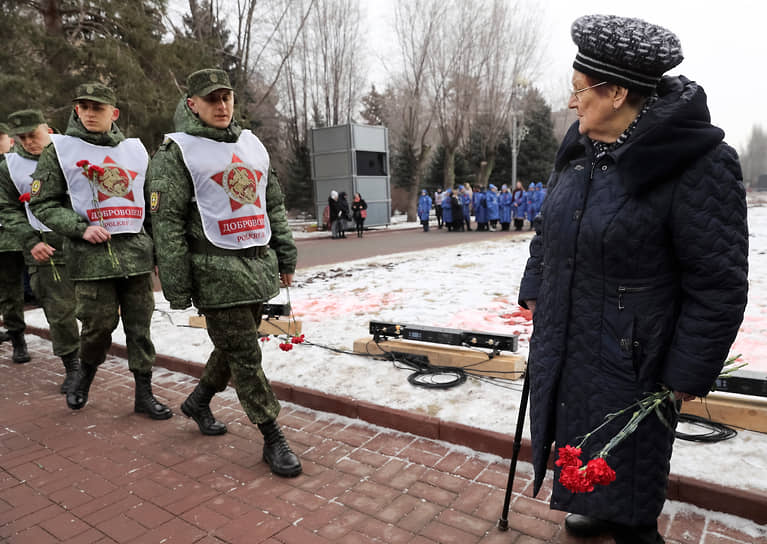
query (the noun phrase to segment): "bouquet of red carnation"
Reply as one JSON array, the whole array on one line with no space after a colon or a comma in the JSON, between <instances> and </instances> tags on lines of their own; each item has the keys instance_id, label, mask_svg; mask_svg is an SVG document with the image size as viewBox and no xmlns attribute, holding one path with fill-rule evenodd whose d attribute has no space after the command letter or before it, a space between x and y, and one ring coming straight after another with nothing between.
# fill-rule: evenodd
<instances>
[{"instance_id":1,"label":"bouquet of red carnation","mask_svg":"<svg viewBox=\"0 0 767 544\"><path fill-rule=\"evenodd\" d=\"M105 173L105 169L99 166L90 164L88 160L84 160L77 161L76 166L83 169L83 175L89 180L92 194L92 202L97 212L99 220L99 226L104 227L103 217L97 196L95 185L97 185L100 179ZM107 250L112 264L114 268L119 268L120 265L119 260L112 250L110 241L107 239Z\"/></svg>"},{"instance_id":2,"label":"bouquet of red carnation","mask_svg":"<svg viewBox=\"0 0 767 544\"><path fill-rule=\"evenodd\" d=\"M593 491L595 485L607 485L616 479L616 472L608 466L606 458L611 450L636 430L642 420L654 411L664 423L665 419L660 412L661 405L668 400L673 404L676 400L674 393L664 387L662 390L651 394L623 409L605 416L605 421L595 429L585 435L579 444L575 447L568 445L558 449L558 458L555 462L556 466L561 467L559 482L567 489L574 493L584 493ZM580 457L582 452L581 448L590 437L616 418L630 410L634 410L629 420L619 432L584 466ZM734 371L746 366L746 363L737 363L740 355L736 355L725 362L723 370L719 377L726 378Z\"/></svg>"}]
</instances>

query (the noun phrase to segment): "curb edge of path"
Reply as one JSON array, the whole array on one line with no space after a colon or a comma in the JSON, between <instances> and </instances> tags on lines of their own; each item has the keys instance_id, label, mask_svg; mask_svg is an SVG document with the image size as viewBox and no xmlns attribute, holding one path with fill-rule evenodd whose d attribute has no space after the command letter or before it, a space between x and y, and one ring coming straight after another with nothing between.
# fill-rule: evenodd
<instances>
[{"instance_id":1,"label":"curb edge of path","mask_svg":"<svg viewBox=\"0 0 767 544\"><path fill-rule=\"evenodd\" d=\"M512 451L513 435L495 432L416 413L394 409L372 403L269 380L279 399L312 409L336 414L418 436L447 442L509 459ZM734 488L671 473L669 477L668 499L689 503L708 510L721 512L749 519L761 524L767 524L767 492ZM203 364L157 353L155 365L163 368L199 378L204 368ZM531 445L529 439L522 439L519 460L531 462ZM26 332L50 340L50 330L27 325ZM115 357L127 358L127 350L125 346L113 344L108 352Z\"/></svg>"}]
</instances>

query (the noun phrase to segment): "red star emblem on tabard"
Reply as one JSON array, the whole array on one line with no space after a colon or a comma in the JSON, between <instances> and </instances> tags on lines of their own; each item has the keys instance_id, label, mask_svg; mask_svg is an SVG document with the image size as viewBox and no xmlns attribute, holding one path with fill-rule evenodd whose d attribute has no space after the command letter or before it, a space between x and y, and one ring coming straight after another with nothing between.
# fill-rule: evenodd
<instances>
[{"instance_id":1,"label":"red star emblem on tabard","mask_svg":"<svg viewBox=\"0 0 767 544\"><path fill-rule=\"evenodd\" d=\"M261 204L260 198L257 193L258 185L263 175L260 171L247 167L240 158L233 154L230 165L222 171L210 177L223 188L229 197L232 211L234 211L246 204L253 204L260 208Z\"/></svg>"},{"instance_id":2,"label":"red star emblem on tabard","mask_svg":"<svg viewBox=\"0 0 767 544\"><path fill-rule=\"evenodd\" d=\"M98 183L98 198L99 202L103 201L111 197L121 197L133 201L132 182L138 174L138 173L118 165L115 162L111 157L107 156L101 166L105 171L103 175L99 176Z\"/></svg>"}]
</instances>

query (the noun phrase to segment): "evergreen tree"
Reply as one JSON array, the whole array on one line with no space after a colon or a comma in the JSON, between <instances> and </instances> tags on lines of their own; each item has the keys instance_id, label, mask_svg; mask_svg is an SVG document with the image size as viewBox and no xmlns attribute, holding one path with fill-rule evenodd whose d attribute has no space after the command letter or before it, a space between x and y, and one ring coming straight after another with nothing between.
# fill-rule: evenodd
<instances>
[{"instance_id":1,"label":"evergreen tree","mask_svg":"<svg viewBox=\"0 0 767 544\"><path fill-rule=\"evenodd\" d=\"M531 182L546 182L552 170L558 145L553 133L553 127L550 108L538 90L533 88L527 95L525 106L524 124L527 128L527 133L524 139L520 142L517 160L517 176L526 185Z\"/></svg>"},{"instance_id":2,"label":"evergreen tree","mask_svg":"<svg viewBox=\"0 0 767 544\"><path fill-rule=\"evenodd\" d=\"M369 93L363 96L361 100L364 107L360 114L366 124L373 125L386 125L386 99L385 95L378 93L374 84L372 84Z\"/></svg>"},{"instance_id":3,"label":"evergreen tree","mask_svg":"<svg viewBox=\"0 0 767 544\"><path fill-rule=\"evenodd\" d=\"M425 182L428 187L435 189L443 186L444 182L445 152L444 147L439 146L433 155L425 176ZM469 150L458 150L455 156L454 166L455 170L455 187L468 183L474 187L476 176L470 167L471 159L467 160L466 156L471 157L471 144Z\"/></svg>"}]
</instances>

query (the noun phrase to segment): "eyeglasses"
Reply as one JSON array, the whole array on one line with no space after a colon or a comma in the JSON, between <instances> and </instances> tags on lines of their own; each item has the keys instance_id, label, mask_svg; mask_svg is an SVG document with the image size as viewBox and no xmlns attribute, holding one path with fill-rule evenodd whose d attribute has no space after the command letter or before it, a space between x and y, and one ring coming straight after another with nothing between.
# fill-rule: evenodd
<instances>
[{"instance_id":1,"label":"eyeglasses","mask_svg":"<svg viewBox=\"0 0 767 544\"><path fill-rule=\"evenodd\" d=\"M577 100L576 101L580 102L580 98L578 95L583 92L606 84L609 82L603 81L602 82L583 88L571 91L571 98L575 98Z\"/></svg>"}]
</instances>

